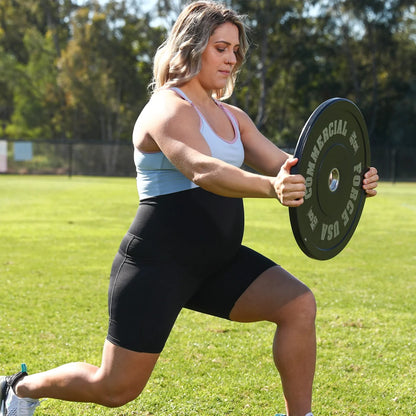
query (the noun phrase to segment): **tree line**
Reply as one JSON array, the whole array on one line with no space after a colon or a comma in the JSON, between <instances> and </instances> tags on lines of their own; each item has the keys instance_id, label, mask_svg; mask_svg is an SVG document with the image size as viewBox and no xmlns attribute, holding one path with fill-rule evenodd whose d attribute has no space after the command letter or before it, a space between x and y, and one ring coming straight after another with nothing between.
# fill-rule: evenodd
<instances>
[{"instance_id":1,"label":"tree line","mask_svg":"<svg viewBox=\"0 0 416 416\"><path fill-rule=\"evenodd\" d=\"M412 146L416 135L416 8L412 0L225 0L227 4L246 16L251 47L230 102L246 110L266 136L282 146L294 146L303 125L315 107L328 98L337 96L351 99L360 107L367 121L371 142L381 146ZM149 98L148 86L152 78L152 59L157 48L163 41L176 16L186 2L181 0L109 0L105 1L57 0L0 0L0 137L15 139L42 139L129 142L136 117Z\"/></svg>"}]
</instances>

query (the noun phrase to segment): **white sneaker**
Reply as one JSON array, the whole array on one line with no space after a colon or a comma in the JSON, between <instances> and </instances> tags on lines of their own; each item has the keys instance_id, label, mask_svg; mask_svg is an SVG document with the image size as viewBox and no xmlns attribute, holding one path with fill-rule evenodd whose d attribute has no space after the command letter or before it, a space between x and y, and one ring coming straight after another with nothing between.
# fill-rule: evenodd
<instances>
[{"instance_id":1,"label":"white sneaker","mask_svg":"<svg viewBox=\"0 0 416 416\"><path fill-rule=\"evenodd\" d=\"M39 400L32 399L28 398L20 398L14 393L13 389L10 389L7 395L4 411L3 413L0 413L1 416L32 416L35 410L40 404Z\"/></svg>"},{"instance_id":2,"label":"white sneaker","mask_svg":"<svg viewBox=\"0 0 416 416\"><path fill-rule=\"evenodd\" d=\"M27 375L26 366L22 364L22 371L14 375L5 377L5 376L0 377L0 416L32 416L36 408L40 404L39 400L27 398L20 398L13 392L13 387L19 380Z\"/></svg>"}]
</instances>

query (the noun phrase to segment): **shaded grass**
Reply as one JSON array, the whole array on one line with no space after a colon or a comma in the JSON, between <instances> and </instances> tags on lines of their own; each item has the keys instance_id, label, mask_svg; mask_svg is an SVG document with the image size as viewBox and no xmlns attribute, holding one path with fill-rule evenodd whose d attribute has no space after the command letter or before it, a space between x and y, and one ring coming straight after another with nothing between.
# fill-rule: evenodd
<instances>
[{"instance_id":1,"label":"shaded grass","mask_svg":"<svg viewBox=\"0 0 416 416\"><path fill-rule=\"evenodd\" d=\"M378 197L367 201L360 223L350 243L337 258L323 262L310 259L300 252L291 233L287 210L273 201L247 199L245 243L274 259L310 286L316 295L319 310L317 319L318 363L315 385L314 404L315 415L413 415L416 407L415 329L416 319L416 184L383 184ZM109 178L0 176L0 280L2 287L0 307L0 374L14 372L21 361L26 361L31 372L41 371L70 361L86 361L99 365L107 326L106 294L111 263L120 241L134 216L138 201L134 179ZM119 409L107 409L100 406L46 400L37 415L239 415L268 416L284 409L280 384L270 353L274 329L269 323L238 324L184 310L180 316L157 366L142 396L133 402Z\"/></svg>"}]
</instances>

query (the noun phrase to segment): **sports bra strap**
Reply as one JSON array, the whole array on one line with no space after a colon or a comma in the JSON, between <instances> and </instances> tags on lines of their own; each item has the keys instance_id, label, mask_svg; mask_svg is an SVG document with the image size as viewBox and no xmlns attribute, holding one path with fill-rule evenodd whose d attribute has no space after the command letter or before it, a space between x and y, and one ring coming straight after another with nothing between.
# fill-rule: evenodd
<instances>
[{"instance_id":1,"label":"sports bra strap","mask_svg":"<svg viewBox=\"0 0 416 416\"><path fill-rule=\"evenodd\" d=\"M184 99L193 105L192 101L190 100L182 90L176 87L171 87L170 89L174 91Z\"/></svg>"},{"instance_id":2,"label":"sports bra strap","mask_svg":"<svg viewBox=\"0 0 416 416\"><path fill-rule=\"evenodd\" d=\"M234 115L218 100L214 99L215 103L223 110L231 122L233 126L235 132L239 131L239 127L236 119ZM170 89L174 91L180 96L192 105L193 107L197 112L203 121L206 123L205 117L203 115L196 105L192 102L182 90L176 87L171 87Z\"/></svg>"},{"instance_id":3,"label":"sports bra strap","mask_svg":"<svg viewBox=\"0 0 416 416\"><path fill-rule=\"evenodd\" d=\"M182 90L176 87L171 87L170 89L174 91L184 99L191 104L193 108L197 111L198 115L204 120L206 119L203 116L203 115L196 105L192 102Z\"/></svg>"}]
</instances>

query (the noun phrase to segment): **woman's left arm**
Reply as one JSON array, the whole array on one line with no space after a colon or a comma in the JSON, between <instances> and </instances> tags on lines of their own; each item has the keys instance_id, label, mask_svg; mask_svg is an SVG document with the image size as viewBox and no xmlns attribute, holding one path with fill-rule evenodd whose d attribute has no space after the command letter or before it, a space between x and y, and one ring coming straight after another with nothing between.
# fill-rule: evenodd
<instances>
[{"instance_id":1,"label":"woman's left arm","mask_svg":"<svg viewBox=\"0 0 416 416\"><path fill-rule=\"evenodd\" d=\"M280 149L274 144L259 132L255 125L246 113L237 107L228 106L236 117L239 123L241 137L245 151L245 163L260 173L271 176L277 176L281 171L281 167L293 156L285 152ZM377 193L376 188L378 185L379 177L376 167L372 167L364 174L363 187L368 197L374 197ZM287 170L283 170L284 176L290 180L297 179L288 174Z\"/></svg>"},{"instance_id":2,"label":"woman's left arm","mask_svg":"<svg viewBox=\"0 0 416 416\"><path fill-rule=\"evenodd\" d=\"M303 203L303 198L305 191L305 178L299 174L292 174L291 169L298 161L289 154L280 149L263 135L259 131L255 125L246 113L238 108L230 106L230 109L238 120L242 143L244 147L245 155L245 164L254 169L259 173L263 175L271 176L276 178L274 185L276 195L281 203L286 206L298 206Z\"/></svg>"},{"instance_id":3,"label":"woman's left arm","mask_svg":"<svg viewBox=\"0 0 416 416\"><path fill-rule=\"evenodd\" d=\"M293 156L280 149L262 134L261 133L247 114L239 108L228 105L228 107L238 121L241 137L245 153L245 164L254 169L261 174L272 176L276 176L286 161L288 159Z\"/></svg>"},{"instance_id":4,"label":"woman's left arm","mask_svg":"<svg viewBox=\"0 0 416 416\"><path fill-rule=\"evenodd\" d=\"M254 169L261 174L271 176L275 176L279 173L280 169L283 165L291 156L279 148L262 134L260 132L249 116L241 109L229 105L228 107L237 119L240 130L241 138L244 148L244 163Z\"/></svg>"}]
</instances>

